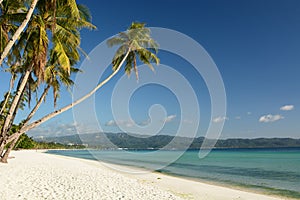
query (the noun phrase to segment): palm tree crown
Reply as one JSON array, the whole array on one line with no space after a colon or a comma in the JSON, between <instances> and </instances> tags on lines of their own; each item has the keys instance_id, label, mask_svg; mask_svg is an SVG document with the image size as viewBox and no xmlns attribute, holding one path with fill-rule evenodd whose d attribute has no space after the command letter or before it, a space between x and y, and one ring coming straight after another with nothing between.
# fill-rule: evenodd
<instances>
[{"instance_id":1,"label":"palm tree crown","mask_svg":"<svg viewBox=\"0 0 300 200\"><path fill-rule=\"evenodd\" d=\"M121 32L115 37L108 40L107 44L111 47L115 45L121 45L117 50L115 55L112 61L112 66L114 71L118 69L122 60L123 60L127 52L130 52L126 58L125 71L128 76L131 74L132 70L134 70L137 80L139 79L137 67L137 57L142 62L148 65L151 70L155 70L150 62L155 62L158 66L159 62L159 58L156 55L158 51L158 45L155 40L151 38L150 29L145 27L145 23L133 22L126 32Z\"/></svg>"},{"instance_id":2,"label":"palm tree crown","mask_svg":"<svg viewBox=\"0 0 300 200\"><path fill-rule=\"evenodd\" d=\"M39 0L35 11L28 25L28 27L17 42L8 58L8 62L9 66L14 66L18 64L16 72L21 74L28 69L32 71L30 75L26 90L29 93L36 90L41 83L45 83L53 88L54 106L58 97L61 85L69 87L73 84L73 82L70 77L71 73L79 71L74 66L80 59L80 52L84 53L80 47L80 29L85 28L93 29L97 28L91 23L91 17L89 11L85 6L77 4L75 0Z\"/></svg>"}]
</instances>

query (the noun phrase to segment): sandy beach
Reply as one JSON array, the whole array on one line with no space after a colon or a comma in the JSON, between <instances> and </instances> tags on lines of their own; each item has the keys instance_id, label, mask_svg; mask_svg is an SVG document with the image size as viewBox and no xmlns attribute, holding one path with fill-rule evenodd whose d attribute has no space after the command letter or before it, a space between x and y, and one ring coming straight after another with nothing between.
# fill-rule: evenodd
<instances>
[{"instance_id":1,"label":"sandy beach","mask_svg":"<svg viewBox=\"0 0 300 200\"><path fill-rule=\"evenodd\" d=\"M7 164L0 163L0 200L27 199L122 199L149 199L153 200L157 199L161 200L168 199L188 199L221 200L239 199L248 200L274 200L283 198L274 197L208 184L180 178L156 173L147 173L135 174L122 172L115 170L100 162L54 155L48 154L38 151L15 151L11 153L12 157Z\"/></svg>"}]
</instances>

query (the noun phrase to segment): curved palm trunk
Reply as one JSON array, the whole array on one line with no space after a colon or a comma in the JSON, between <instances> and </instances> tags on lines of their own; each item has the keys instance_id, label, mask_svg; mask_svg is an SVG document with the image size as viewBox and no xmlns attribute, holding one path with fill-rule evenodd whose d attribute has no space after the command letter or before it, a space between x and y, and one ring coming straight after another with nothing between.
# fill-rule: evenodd
<instances>
[{"instance_id":1,"label":"curved palm trunk","mask_svg":"<svg viewBox=\"0 0 300 200\"><path fill-rule=\"evenodd\" d=\"M51 113L36 121L21 129L19 132L25 132L31 129L36 127L50 119L68 110L78 104L90 97L92 95L118 73L121 67L125 61L128 56L128 55L130 52L130 50L128 50L126 54L116 70L108 77L103 81L97 85L94 89L84 96L70 104L62 108Z\"/></svg>"},{"instance_id":2,"label":"curved palm trunk","mask_svg":"<svg viewBox=\"0 0 300 200\"><path fill-rule=\"evenodd\" d=\"M7 116L6 117L2 128L1 135L2 138L6 136L9 130L9 127L12 122L14 115L19 103L21 97L23 93L24 89L26 85L31 71L29 70L27 70L21 80L20 84L17 89L17 92L14 98L10 108Z\"/></svg>"},{"instance_id":3,"label":"curved palm trunk","mask_svg":"<svg viewBox=\"0 0 300 200\"><path fill-rule=\"evenodd\" d=\"M50 88L50 85L48 85L44 90L40 98L35 106L27 117L25 121L24 120L24 125L28 125L27 124L31 119L37 111L44 100L46 96L47 95Z\"/></svg>"},{"instance_id":4,"label":"curved palm trunk","mask_svg":"<svg viewBox=\"0 0 300 200\"><path fill-rule=\"evenodd\" d=\"M5 145L7 144L5 140L5 138L3 138L2 142L1 140L0 149L0 158L2 158L2 155L4 151Z\"/></svg>"},{"instance_id":5,"label":"curved palm trunk","mask_svg":"<svg viewBox=\"0 0 300 200\"><path fill-rule=\"evenodd\" d=\"M8 154L6 157L5 155L10 153L11 149L15 146L14 145L10 145L8 149L6 151L3 156L2 156L4 149L5 145L15 140L17 141L22 134L18 134L18 132L8 137L8 139L4 140L1 145L0 154L0 158L1 158L0 162L2 162L6 163L7 162ZM44 91L39 100L35 106L27 117L25 121L23 126L25 126L31 119L37 111L45 98L50 88L50 85L48 85L44 90Z\"/></svg>"},{"instance_id":6,"label":"curved palm trunk","mask_svg":"<svg viewBox=\"0 0 300 200\"><path fill-rule=\"evenodd\" d=\"M128 56L129 52L130 54L130 50L129 48L126 54L116 70L109 76L103 81L97 85L94 89L84 96L70 104L45 116L38 120L26 126L24 126L17 132L7 139L6 144L12 141L16 140L24 133L36 127L54 117L66 111L85 100L91 96L92 95L118 73L122 66ZM8 154L5 161L4 157L4 155L0 162L7 162Z\"/></svg>"},{"instance_id":7,"label":"curved palm trunk","mask_svg":"<svg viewBox=\"0 0 300 200\"><path fill-rule=\"evenodd\" d=\"M0 161L0 162L5 163L7 163L7 160L9 155L11 151L14 147L15 146L17 141L18 141L19 137L17 137L17 139L16 137L5 152L3 156Z\"/></svg>"},{"instance_id":8,"label":"curved palm trunk","mask_svg":"<svg viewBox=\"0 0 300 200\"><path fill-rule=\"evenodd\" d=\"M31 17L38 1L39 0L33 0L31 5L29 9L25 19L22 23L18 28L11 39L10 40L3 51L0 57L0 66L3 62L3 61L6 57L14 44L19 37L20 35L24 30L26 26L30 20ZM0 2L1 4L3 0Z\"/></svg>"},{"instance_id":9,"label":"curved palm trunk","mask_svg":"<svg viewBox=\"0 0 300 200\"><path fill-rule=\"evenodd\" d=\"M21 101L22 95L23 97L23 92L21 92L21 96L16 104L17 105L15 111L14 109L13 114L12 116L9 124L8 125L7 131L6 134L3 135L1 139L0 151L0 155L2 155L6 144L8 143L6 142L8 137L9 137L8 135L11 127L13 123L15 117L17 113L17 108Z\"/></svg>"},{"instance_id":10,"label":"curved palm trunk","mask_svg":"<svg viewBox=\"0 0 300 200\"><path fill-rule=\"evenodd\" d=\"M1 129L0 140L0 157L2 156L5 146L7 143L8 133L13 120L16 113L16 110L20 101L19 101L22 95L27 82L28 78L30 74L30 71L28 70L20 80L18 86L17 92L14 98L11 106L9 110L8 114L5 119Z\"/></svg>"}]
</instances>

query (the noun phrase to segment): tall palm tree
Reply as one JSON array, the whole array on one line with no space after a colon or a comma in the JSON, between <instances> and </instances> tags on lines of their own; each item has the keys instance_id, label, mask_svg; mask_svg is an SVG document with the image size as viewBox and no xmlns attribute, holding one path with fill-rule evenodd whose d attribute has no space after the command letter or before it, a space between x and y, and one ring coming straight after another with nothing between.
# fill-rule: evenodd
<instances>
[{"instance_id":1,"label":"tall palm tree","mask_svg":"<svg viewBox=\"0 0 300 200\"><path fill-rule=\"evenodd\" d=\"M1 59L1 63L6 56L21 33L29 21L37 2L38 1L33 1L30 8L28 8L28 13L25 4L28 1L15 0L17 1L12 1L4 0L0 5L0 10L1 14L0 19L0 43ZM11 82L9 87L9 91L5 101L1 108L1 115L3 110L6 106L8 99L7 99L10 95L11 90L13 86L13 81L15 78L15 74L13 69L8 69L11 73ZM21 97L21 93L16 93L14 96L14 101L11 105L9 113L13 113L13 112L17 107L17 103ZM18 84L20 88L25 87L25 84ZM21 78L22 79L29 75L24 73ZM8 121L4 120L6 121L2 122L8 126ZM18 28L17 24L21 24ZM0 139L1 142L1 136Z\"/></svg>"},{"instance_id":2,"label":"tall palm tree","mask_svg":"<svg viewBox=\"0 0 300 200\"><path fill-rule=\"evenodd\" d=\"M28 123L34 115L39 108L48 93L49 88L50 90L50 85L47 85L38 101L25 120L24 120L17 126L18 128L18 130ZM1 162L6 163L7 163L7 161L9 154L11 151L15 146L21 135L16 135L13 133L18 132L13 130L12 129L14 128L11 128L11 133L12 132L13 132L9 139L5 141L2 145L10 144L9 145L7 148L7 149L1 158ZM0 153L2 155L3 148ZM16 136L17 137L12 137L12 136Z\"/></svg>"},{"instance_id":3,"label":"tall palm tree","mask_svg":"<svg viewBox=\"0 0 300 200\"><path fill-rule=\"evenodd\" d=\"M13 1L5 0L0 2L0 47L1 56L0 57L0 65L1 65L20 35L24 30L30 19L37 3L37 0L32 1L30 7L25 6L31 1L29 0L17 0ZM4 103L1 108L0 114L2 114L3 110L5 107L9 97L14 84L13 85L16 75L12 69L8 69L5 71L10 71L11 75L11 80L9 86L9 90ZM22 24L19 27L18 24ZM18 99L18 97L15 98Z\"/></svg>"},{"instance_id":4,"label":"tall palm tree","mask_svg":"<svg viewBox=\"0 0 300 200\"><path fill-rule=\"evenodd\" d=\"M138 79L137 62L137 57L142 62L147 64L152 70L154 69L150 62L155 62L158 66L159 62L159 59L156 55L158 48L158 44L151 38L150 29L146 28L144 23L133 22L126 32L121 32L115 37L108 40L107 43L110 46L118 45L120 46L117 50L115 55L112 61L112 65L113 73L100 83L91 91L87 94L74 102L43 117L42 118L27 125L22 128L15 134L9 137L8 141L11 141L18 137L27 131L32 129L36 127L50 119L66 111L90 97L92 95L118 73L125 62L125 71L129 76L133 69L134 70ZM2 162L5 162L4 158L2 158Z\"/></svg>"},{"instance_id":5,"label":"tall palm tree","mask_svg":"<svg viewBox=\"0 0 300 200\"><path fill-rule=\"evenodd\" d=\"M21 96L27 91L29 98L31 95L30 93L33 88L35 89L41 85L49 85L53 88L54 102L56 102L59 90L61 84L72 84L70 77L71 72L79 71L73 67L80 60L80 34L79 29L86 28L94 29L96 27L90 23L91 18L87 8L81 5L77 5L75 0L39 0L36 11L32 17L25 32L21 36L12 50L12 52L8 57L8 64L12 66L15 63L19 63L18 72L22 75L17 88L17 94L14 99L9 111L3 123L0 140L0 153L2 152L5 144L7 145L8 133L13 123L18 103ZM35 87L32 88L32 83L35 83Z\"/></svg>"},{"instance_id":6,"label":"tall palm tree","mask_svg":"<svg viewBox=\"0 0 300 200\"><path fill-rule=\"evenodd\" d=\"M84 27L93 28L95 27L86 20L88 15L85 10L81 11L79 9L84 7L77 7L76 1L70 0L60 0L54 1L40 0L37 6L38 12L33 16L29 26L25 32L18 41L16 47L12 52L13 52L8 58L9 63L22 63L22 68L23 68L20 86L17 90L17 94L2 129L2 135L6 134L13 119L13 114L16 108L18 100L23 92L27 82L33 72L37 79L39 84L44 78L44 72L47 60L48 46L48 35L47 30L51 32L52 30L52 37L53 49L51 49L51 57L56 56L60 66L61 67L70 74L70 67L79 61L79 49L80 35L78 29ZM73 8L75 3L76 9ZM55 2L55 6L51 4ZM54 19L54 16L59 19ZM77 12L71 10L76 10L77 8Z\"/></svg>"},{"instance_id":7,"label":"tall palm tree","mask_svg":"<svg viewBox=\"0 0 300 200\"><path fill-rule=\"evenodd\" d=\"M5 30L8 28L6 23L9 18L8 16L12 17L12 14L17 14L15 13L18 9L22 8L23 2L18 0L12 1L6 0L5 2L1 1L0 4L2 9L2 14L1 31L1 36L5 36L1 38L1 45L0 50L1 48L0 65L1 65L15 43L19 37L26 27L31 18L32 15L35 8L37 4L38 0L32 0L32 2L25 17L25 18L21 24L16 30L10 39L8 39L9 34L9 30ZM12 13L10 12L13 11Z\"/></svg>"}]
</instances>

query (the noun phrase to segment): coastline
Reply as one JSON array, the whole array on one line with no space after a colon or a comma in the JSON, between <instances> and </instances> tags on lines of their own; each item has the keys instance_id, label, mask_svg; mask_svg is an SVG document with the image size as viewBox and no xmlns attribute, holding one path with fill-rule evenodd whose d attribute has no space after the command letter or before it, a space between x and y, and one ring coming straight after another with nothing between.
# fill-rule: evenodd
<instances>
[{"instance_id":1,"label":"coastline","mask_svg":"<svg viewBox=\"0 0 300 200\"><path fill-rule=\"evenodd\" d=\"M168 175L156 172L143 171L143 173L128 173L128 171L136 171L136 168L105 163L96 161L50 154L46 154L44 150L24 150L22 151L15 151L11 154L14 158L9 160L8 164L0 164L0 186L2 189L0 192L0 199L72 199L75 197L77 199L174 199L205 199L210 200L243 199L254 199L269 200L290 199L283 197L275 197L241 190L220 185L216 185ZM112 169L117 168L118 170Z\"/></svg>"}]
</instances>

